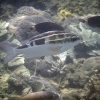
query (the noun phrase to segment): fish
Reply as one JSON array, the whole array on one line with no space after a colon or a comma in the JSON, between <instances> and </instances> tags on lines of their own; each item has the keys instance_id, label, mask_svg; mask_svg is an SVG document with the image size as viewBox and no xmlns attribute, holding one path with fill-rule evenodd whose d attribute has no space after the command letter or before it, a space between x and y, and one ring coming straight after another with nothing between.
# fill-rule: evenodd
<instances>
[{"instance_id":1,"label":"fish","mask_svg":"<svg viewBox=\"0 0 100 100\"><path fill-rule=\"evenodd\" d=\"M64 30L64 28L58 24L51 22L45 22L37 24L35 26L37 32L41 33L49 31L57 30L62 31Z\"/></svg>"},{"instance_id":2,"label":"fish","mask_svg":"<svg viewBox=\"0 0 100 100\"><path fill-rule=\"evenodd\" d=\"M35 92L28 94L24 96L16 97L9 97L8 100L60 100L60 96L57 94L52 92L42 91L38 91L40 92Z\"/></svg>"},{"instance_id":3,"label":"fish","mask_svg":"<svg viewBox=\"0 0 100 100\"><path fill-rule=\"evenodd\" d=\"M26 43L21 46L15 46L13 43L13 45L7 41L0 43L0 47L2 47L7 54L7 55L4 60L4 64L6 64L17 56L20 55L21 55L26 58L37 58L45 56L49 56L58 54L68 50L68 49L72 48L81 42L82 42L82 38L78 35L71 33L67 33L63 31L58 31L54 30L56 31L48 31L38 35L34 36L29 39L28 40Z\"/></svg>"},{"instance_id":4,"label":"fish","mask_svg":"<svg viewBox=\"0 0 100 100\"><path fill-rule=\"evenodd\" d=\"M100 16L94 16L87 19L88 26L89 25L93 27L97 27L100 28Z\"/></svg>"}]
</instances>

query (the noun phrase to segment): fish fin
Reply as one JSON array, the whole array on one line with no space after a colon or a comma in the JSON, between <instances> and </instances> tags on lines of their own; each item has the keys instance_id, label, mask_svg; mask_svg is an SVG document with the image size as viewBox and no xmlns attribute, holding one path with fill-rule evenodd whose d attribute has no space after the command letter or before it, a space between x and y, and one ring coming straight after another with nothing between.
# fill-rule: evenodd
<instances>
[{"instance_id":1,"label":"fish fin","mask_svg":"<svg viewBox=\"0 0 100 100\"><path fill-rule=\"evenodd\" d=\"M6 41L4 42L2 42L1 41L0 46L7 54L7 55L4 60L4 64L6 64L10 61L15 57L17 56L16 52L16 48L15 44L12 44Z\"/></svg>"}]
</instances>

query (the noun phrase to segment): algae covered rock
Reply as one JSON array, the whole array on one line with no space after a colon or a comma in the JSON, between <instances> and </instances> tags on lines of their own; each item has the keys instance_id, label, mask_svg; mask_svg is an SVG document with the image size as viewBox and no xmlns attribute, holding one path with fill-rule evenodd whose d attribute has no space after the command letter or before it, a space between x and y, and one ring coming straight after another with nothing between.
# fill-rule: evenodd
<instances>
[{"instance_id":1,"label":"algae covered rock","mask_svg":"<svg viewBox=\"0 0 100 100\"><path fill-rule=\"evenodd\" d=\"M91 57L85 60L82 66L82 70L83 69L87 71L93 71L97 69L100 69L100 57L98 56L96 57Z\"/></svg>"},{"instance_id":2,"label":"algae covered rock","mask_svg":"<svg viewBox=\"0 0 100 100\"><path fill-rule=\"evenodd\" d=\"M45 87L44 84L39 81L36 81L36 80L30 83L30 84L33 92L42 91L46 88Z\"/></svg>"},{"instance_id":3,"label":"algae covered rock","mask_svg":"<svg viewBox=\"0 0 100 100\"><path fill-rule=\"evenodd\" d=\"M0 91L4 91L3 90L8 88L8 84L7 81L10 75L7 73L2 73L4 74L0 75Z\"/></svg>"},{"instance_id":4,"label":"algae covered rock","mask_svg":"<svg viewBox=\"0 0 100 100\"><path fill-rule=\"evenodd\" d=\"M87 98L85 99L91 100L95 100L93 99L99 100L100 98L100 94L99 96L100 92L100 70L98 69L93 71L95 72L94 73L91 77L89 81L85 86L84 98L85 97Z\"/></svg>"},{"instance_id":5,"label":"algae covered rock","mask_svg":"<svg viewBox=\"0 0 100 100\"><path fill-rule=\"evenodd\" d=\"M6 28L8 27L9 23L5 21L0 21L0 42L5 41L8 37L7 29Z\"/></svg>"},{"instance_id":6,"label":"algae covered rock","mask_svg":"<svg viewBox=\"0 0 100 100\"><path fill-rule=\"evenodd\" d=\"M28 79L28 83L29 83L32 89L32 91L50 91L57 92L57 89L56 91L55 87L52 86L47 80L33 75L34 76L32 76Z\"/></svg>"}]
</instances>

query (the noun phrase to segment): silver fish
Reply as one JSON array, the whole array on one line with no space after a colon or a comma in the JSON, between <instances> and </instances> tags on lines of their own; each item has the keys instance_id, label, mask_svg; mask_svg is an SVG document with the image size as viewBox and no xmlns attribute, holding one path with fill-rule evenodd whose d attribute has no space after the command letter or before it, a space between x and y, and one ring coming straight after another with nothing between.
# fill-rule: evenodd
<instances>
[{"instance_id":1,"label":"silver fish","mask_svg":"<svg viewBox=\"0 0 100 100\"><path fill-rule=\"evenodd\" d=\"M36 58L44 56L49 56L58 54L63 52L73 47L78 44L82 41L81 37L72 33L67 33L63 31L47 31L49 32L45 32L41 34L35 36L29 39L24 45L15 47L16 46L13 46L9 43L8 42L4 42L0 43L0 46L6 51L7 55L4 60L4 62L5 64L12 60L12 59L18 55L22 55L26 58Z\"/></svg>"}]
</instances>

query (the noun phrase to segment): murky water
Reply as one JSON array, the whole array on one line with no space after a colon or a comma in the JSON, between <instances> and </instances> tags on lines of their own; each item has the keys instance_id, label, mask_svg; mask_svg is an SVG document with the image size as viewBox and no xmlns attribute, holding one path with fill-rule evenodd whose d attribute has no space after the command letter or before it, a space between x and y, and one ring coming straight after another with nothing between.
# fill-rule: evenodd
<instances>
[{"instance_id":1,"label":"murky water","mask_svg":"<svg viewBox=\"0 0 100 100\"><path fill-rule=\"evenodd\" d=\"M20 0L22 1L14 0L0 0L0 100L32 100L37 100L46 100L100 100L100 42L100 1L98 0L66 0ZM40 91L46 91L42 93ZM49 55L47 56L43 54ZM36 95L33 94L36 93Z\"/></svg>"}]
</instances>

